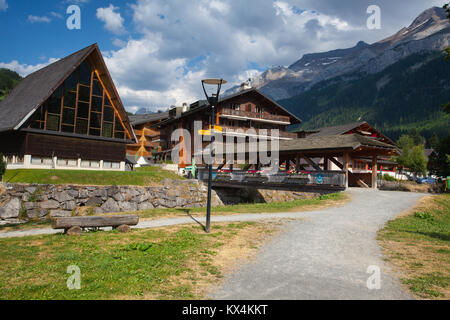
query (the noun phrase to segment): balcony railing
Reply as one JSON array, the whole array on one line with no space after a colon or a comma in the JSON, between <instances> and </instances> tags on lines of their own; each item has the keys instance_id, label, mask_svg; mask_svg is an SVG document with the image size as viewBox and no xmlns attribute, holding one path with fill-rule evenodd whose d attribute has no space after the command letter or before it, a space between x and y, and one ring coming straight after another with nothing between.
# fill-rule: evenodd
<instances>
[{"instance_id":1,"label":"balcony railing","mask_svg":"<svg viewBox=\"0 0 450 320\"><path fill-rule=\"evenodd\" d=\"M234 134L247 135L251 135L256 133L256 135L264 136L268 136L270 137L274 136L275 130L269 129L254 129L238 127L224 126L222 125L224 135L225 134L230 133ZM278 136L281 138L295 139L297 138L297 134L283 131L278 130Z\"/></svg>"},{"instance_id":2,"label":"balcony railing","mask_svg":"<svg viewBox=\"0 0 450 320\"><path fill-rule=\"evenodd\" d=\"M290 124L290 117L287 116L275 115L264 113L260 113L237 110L227 109L222 109L221 114L222 115L227 116L234 116L246 118L257 121L258 120L272 121L281 122L285 123Z\"/></svg>"}]
</instances>

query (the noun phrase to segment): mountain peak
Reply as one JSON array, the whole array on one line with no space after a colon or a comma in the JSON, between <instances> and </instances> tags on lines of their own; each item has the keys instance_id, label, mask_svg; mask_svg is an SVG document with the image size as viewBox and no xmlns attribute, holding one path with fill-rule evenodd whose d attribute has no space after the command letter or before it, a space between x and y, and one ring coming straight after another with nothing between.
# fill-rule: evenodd
<instances>
[{"instance_id":1,"label":"mountain peak","mask_svg":"<svg viewBox=\"0 0 450 320\"><path fill-rule=\"evenodd\" d=\"M421 13L413 22L411 26L412 26L418 23L421 23L427 20L431 19L435 21L439 21L447 19L446 13L445 9L438 7L435 6L428 9Z\"/></svg>"},{"instance_id":2,"label":"mountain peak","mask_svg":"<svg viewBox=\"0 0 450 320\"><path fill-rule=\"evenodd\" d=\"M357 47L359 48L371 46L369 44L363 41L359 41L356 46Z\"/></svg>"}]
</instances>

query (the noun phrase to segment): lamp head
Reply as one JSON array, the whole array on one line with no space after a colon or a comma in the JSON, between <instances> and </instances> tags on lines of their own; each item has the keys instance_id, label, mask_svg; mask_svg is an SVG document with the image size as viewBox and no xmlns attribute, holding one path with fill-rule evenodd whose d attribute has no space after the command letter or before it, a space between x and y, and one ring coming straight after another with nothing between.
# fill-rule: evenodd
<instances>
[{"instance_id":1,"label":"lamp head","mask_svg":"<svg viewBox=\"0 0 450 320\"><path fill-rule=\"evenodd\" d=\"M205 79L201 81L203 82L202 83L209 85L222 85L227 84L227 81L223 79Z\"/></svg>"}]
</instances>

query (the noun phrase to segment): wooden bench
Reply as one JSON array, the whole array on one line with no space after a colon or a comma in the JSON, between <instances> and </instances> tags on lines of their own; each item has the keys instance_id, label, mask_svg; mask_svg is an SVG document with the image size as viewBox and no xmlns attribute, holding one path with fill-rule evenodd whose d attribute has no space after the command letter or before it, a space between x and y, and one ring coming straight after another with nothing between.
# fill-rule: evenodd
<instances>
[{"instance_id":1,"label":"wooden bench","mask_svg":"<svg viewBox=\"0 0 450 320\"><path fill-rule=\"evenodd\" d=\"M114 229L125 226L136 226L139 222L139 216L135 215L119 215L115 216L98 216L76 217L70 217L54 218L52 221L52 229L64 229L66 234L71 230L74 230L74 233L81 233L81 230L87 228L98 228L111 227Z\"/></svg>"}]
</instances>

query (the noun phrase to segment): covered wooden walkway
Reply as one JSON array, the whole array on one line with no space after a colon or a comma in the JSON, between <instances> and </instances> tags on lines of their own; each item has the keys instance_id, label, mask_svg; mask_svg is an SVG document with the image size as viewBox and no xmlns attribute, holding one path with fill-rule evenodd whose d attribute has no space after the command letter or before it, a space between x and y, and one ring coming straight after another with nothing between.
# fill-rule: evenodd
<instances>
[{"instance_id":1,"label":"covered wooden walkway","mask_svg":"<svg viewBox=\"0 0 450 320\"><path fill-rule=\"evenodd\" d=\"M216 159L217 163L223 163L217 167L214 181L215 185L235 187L240 186L246 186L266 188L294 190L301 189L345 189L351 186L359 186L365 188L377 188L378 159L398 155L399 151L394 145L383 142L376 139L356 134L344 135L313 137L284 141L279 141L279 156L278 163L279 171L267 173L260 163L259 155L250 155L248 143L245 147L245 159L253 159L258 156L258 165L248 165L242 170L233 170L236 166L237 159L242 159L242 153L238 158L239 148L235 145L224 144L219 148L224 151L224 159ZM353 159L372 158L372 172L368 174L353 173L351 166ZM230 160L229 154L234 154L236 160L232 163L225 163L226 154ZM206 172L200 174L200 179L207 179ZM270 142L268 142L267 149L271 154ZM226 167L230 170L222 170Z\"/></svg>"}]
</instances>

